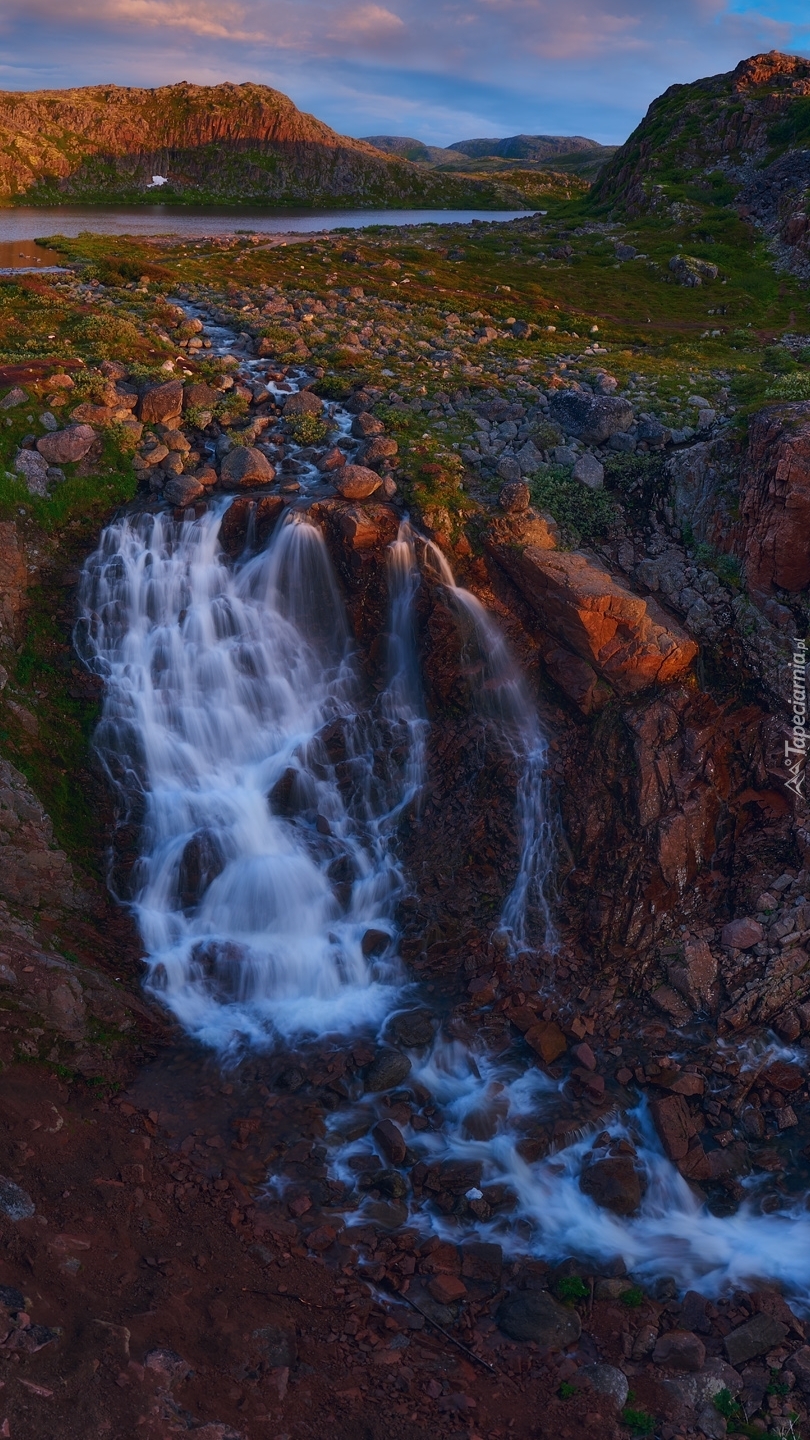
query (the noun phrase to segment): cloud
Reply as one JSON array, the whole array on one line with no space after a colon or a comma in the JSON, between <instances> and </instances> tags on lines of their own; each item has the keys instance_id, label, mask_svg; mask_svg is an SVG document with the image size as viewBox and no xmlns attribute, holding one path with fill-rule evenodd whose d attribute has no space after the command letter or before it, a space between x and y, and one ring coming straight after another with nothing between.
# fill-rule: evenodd
<instances>
[{"instance_id":1,"label":"cloud","mask_svg":"<svg viewBox=\"0 0 810 1440\"><path fill-rule=\"evenodd\" d=\"M744 56L769 48L798 49L810 47L810 23L805 0L657 0L418 0L392 0L391 4L346 0L70 0L2 0L0 82L15 89L107 82L153 85L184 79L206 82L250 79L273 85L338 129L355 134L408 132L438 144L479 134L584 133L605 141L624 140L654 97L671 84L732 68Z\"/></svg>"}]
</instances>

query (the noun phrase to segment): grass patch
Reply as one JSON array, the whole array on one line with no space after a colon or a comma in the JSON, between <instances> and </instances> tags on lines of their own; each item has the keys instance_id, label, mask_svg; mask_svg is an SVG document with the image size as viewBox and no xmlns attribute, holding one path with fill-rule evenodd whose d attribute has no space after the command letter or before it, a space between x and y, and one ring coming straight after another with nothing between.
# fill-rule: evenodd
<instances>
[{"instance_id":1,"label":"grass patch","mask_svg":"<svg viewBox=\"0 0 810 1440\"><path fill-rule=\"evenodd\" d=\"M606 534L616 518L616 501L604 490L591 490L574 479L566 467L551 465L530 479L529 484L533 506L550 514L560 526L564 543L570 547L590 542Z\"/></svg>"}]
</instances>

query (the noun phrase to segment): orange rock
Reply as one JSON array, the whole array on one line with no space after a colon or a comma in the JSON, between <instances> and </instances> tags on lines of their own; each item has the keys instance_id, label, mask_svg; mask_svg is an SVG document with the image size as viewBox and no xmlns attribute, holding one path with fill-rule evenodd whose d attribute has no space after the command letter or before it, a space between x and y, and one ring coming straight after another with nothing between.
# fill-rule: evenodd
<instances>
[{"instance_id":1,"label":"orange rock","mask_svg":"<svg viewBox=\"0 0 810 1440\"><path fill-rule=\"evenodd\" d=\"M455 1276L446 1274L437 1274L431 1280L428 1285L429 1292L434 1300L441 1304L447 1305L458 1301L467 1295L467 1290L462 1280Z\"/></svg>"},{"instance_id":2,"label":"orange rock","mask_svg":"<svg viewBox=\"0 0 810 1440\"><path fill-rule=\"evenodd\" d=\"M567 1048L567 1042L558 1025L552 1021L540 1021L527 1031L525 1037L528 1043L547 1065L553 1063Z\"/></svg>"},{"instance_id":3,"label":"orange rock","mask_svg":"<svg viewBox=\"0 0 810 1440\"><path fill-rule=\"evenodd\" d=\"M699 647L650 597L641 598L582 554L551 551L529 545L523 550L507 547L498 550L498 558L550 632L583 659L621 694L630 694L681 675L691 666Z\"/></svg>"}]
</instances>

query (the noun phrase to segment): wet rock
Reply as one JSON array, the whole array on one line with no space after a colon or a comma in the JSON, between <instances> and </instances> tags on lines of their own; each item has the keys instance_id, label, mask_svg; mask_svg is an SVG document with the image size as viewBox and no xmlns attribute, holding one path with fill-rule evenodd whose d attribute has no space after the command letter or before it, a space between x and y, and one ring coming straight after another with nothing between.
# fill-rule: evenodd
<instances>
[{"instance_id":1,"label":"wet rock","mask_svg":"<svg viewBox=\"0 0 810 1440\"><path fill-rule=\"evenodd\" d=\"M462 1256L461 1275L466 1280L488 1286L493 1293L500 1289L503 1265L503 1254L501 1245L488 1242L469 1241L462 1246Z\"/></svg>"},{"instance_id":2,"label":"wet rock","mask_svg":"<svg viewBox=\"0 0 810 1440\"><path fill-rule=\"evenodd\" d=\"M206 487L193 475L178 474L171 477L164 487L164 497L171 504L177 507L184 508L192 504L206 494Z\"/></svg>"},{"instance_id":3,"label":"wet rock","mask_svg":"<svg viewBox=\"0 0 810 1440\"><path fill-rule=\"evenodd\" d=\"M388 1161L393 1165L401 1165L405 1159L407 1152L407 1145L402 1133L393 1121L385 1119L375 1125L372 1131L372 1137Z\"/></svg>"},{"instance_id":4,"label":"wet rock","mask_svg":"<svg viewBox=\"0 0 810 1440\"><path fill-rule=\"evenodd\" d=\"M696 1372L702 1368L706 1356L705 1345L694 1332L683 1330L672 1330L658 1339L653 1352L653 1362L673 1369Z\"/></svg>"},{"instance_id":5,"label":"wet rock","mask_svg":"<svg viewBox=\"0 0 810 1440\"><path fill-rule=\"evenodd\" d=\"M303 390L287 396L283 408L283 413L285 417L305 414L320 415L324 408L323 401L310 390Z\"/></svg>"},{"instance_id":6,"label":"wet rock","mask_svg":"<svg viewBox=\"0 0 810 1440\"><path fill-rule=\"evenodd\" d=\"M598 713L612 698L613 691L597 674L593 667L566 648L552 643L542 650L543 661L550 676L568 698L585 715Z\"/></svg>"},{"instance_id":7,"label":"wet rock","mask_svg":"<svg viewBox=\"0 0 810 1440\"><path fill-rule=\"evenodd\" d=\"M373 1172L360 1186L379 1191L388 1198L396 1201L403 1200L409 1193L409 1184L405 1176L395 1169L384 1169Z\"/></svg>"},{"instance_id":8,"label":"wet rock","mask_svg":"<svg viewBox=\"0 0 810 1440\"><path fill-rule=\"evenodd\" d=\"M525 1039L546 1064L552 1064L567 1048L567 1042L558 1025L552 1021L539 1021L528 1029L525 1033Z\"/></svg>"},{"instance_id":9,"label":"wet rock","mask_svg":"<svg viewBox=\"0 0 810 1440\"><path fill-rule=\"evenodd\" d=\"M431 1012L424 1010L415 1010L395 1014L388 1022L384 1036L406 1049L426 1047L432 1043L436 1022Z\"/></svg>"},{"instance_id":10,"label":"wet rock","mask_svg":"<svg viewBox=\"0 0 810 1440\"><path fill-rule=\"evenodd\" d=\"M352 550L359 551L380 549L397 533L391 523L391 512L387 507L376 505L361 507L357 505L342 509L337 518L338 528L342 538Z\"/></svg>"},{"instance_id":11,"label":"wet rock","mask_svg":"<svg viewBox=\"0 0 810 1440\"><path fill-rule=\"evenodd\" d=\"M91 426L84 424L76 424L42 437L37 442L37 449L49 465L57 466L77 462L87 454L96 440L96 433Z\"/></svg>"},{"instance_id":12,"label":"wet rock","mask_svg":"<svg viewBox=\"0 0 810 1440\"><path fill-rule=\"evenodd\" d=\"M361 942L361 951L366 958L381 955L387 949L391 942L390 932L371 928L364 932Z\"/></svg>"},{"instance_id":13,"label":"wet rock","mask_svg":"<svg viewBox=\"0 0 810 1440\"><path fill-rule=\"evenodd\" d=\"M499 506L508 514L521 514L528 511L530 504L530 494L528 486L522 480L515 480L507 483L501 488L498 499Z\"/></svg>"},{"instance_id":14,"label":"wet rock","mask_svg":"<svg viewBox=\"0 0 810 1440\"><path fill-rule=\"evenodd\" d=\"M668 1158L674 1161L683 1160L688 1152L690 1140L696 1131L686 1102L680 1095L669 1095L661 1099L656 1099L651 1102L650 1109L654 1124Z\"/></svg>"},{"instance_id":15,"label":"wet rock","mask_svg":"<svg viewBox=\"0 0 810 1440\"><path fill-rule=\"evenodd\" d=\"M365 1089L369 1092L380 1092L394 1088L402 1084L411 1071L411 1063L407 1056L396 1050L380 1050L367 1072L365 1079Z\"/></svg>"},{"instance_id":16,"label":"wet rock","mask_svg":"<svg viewBox=\"0 0 810 1440\"><path fill-rule=\"evenodd\" d=\"M585 444L602 445L614 434L629 431L634 421L633 409L629 401L615 396L593 396L581 392L564 390L554 393L549 402L549 418L561 427L566 434L579 439Z\"/></svg>"},{"instance_id":17,"label":"wet rock","mask_svg":"<svg viewBox=\"0 0 810 1440\"><path fill-rule=\"evenodd\" d=\"M347 464L334 472L334 484L337 491L344 499L355 500L363 500L368 498L380 488L381 483L380 476L374 471L364 466Z\"/></svg>"},{"instance_id":18,"label":"wet rock","mask_svg":"<svg viewBox=\"0 0 810 1440\"><path fill-rule=\"evenodd\" d=\"M751 424L748 453L740 484L740 508L746 528L744 568L747 583L751 591L764 593L776 588L796 592L810 585L810 549L806 543L810 529L810 402L791 404L770 406L755 416Z\"/></svg>"},{"instance_id":19,"label":"wet rock","mask_svg":"<svg viewBox=\"0 0 810 1440\"><path fill-rule=\"evenodd\" d=\"M785 1061L779 1060L767 1067L762 1074L762 1080L772 1089L790 1094L800 1089L804 1082L804 1075L802 1069L798 1066Z\"/></svg>"},{"instance_id":20,"label":"wet rock","mask_svg":"<svg viewBox=\"0 0 810 1440\"><path fill-rule=\"evenodd\" d=\"M620 1411L625 1407L629 1390L629 1385L626 1377L620 1369L610 1364L596 1363L581 1367L577 1372L576 1379L597 1393L609 1396Z\"/></svg>"},{"instance_id":21,"label":"wet rock","mask_svg":"<svg viewBox=\"0 0 810 1440\"><path fill-rule=\"evenodd\" d=\"M547 628L556 637L588 663L621 694L629 694L672 679L688 670L698 651L698 645L648 597L644 600L581 554L544 551L530 545L523 549L500 547L496 556Z\"/></svg>"},{"instance_id":22,"label":"wet rock","mask_svg":"<svg viewBox=\"0 0 810 1440\"><path fill-rule=\"evenodd\" d=\"M269 484L275 479L275 470L261 450L254 447L234 446L223 459L221 467L221 483L224 489L235 490Z\"/></svg>"},{"instance_id":23,"label":"wet rock","mask_svg":"<svg viewBox=\"0 0 810 1440\"><path fill-rule=\"evenodd\" d=\"M581 1321L576 1311L559 1303L546 1291L514 1291L504 1299L497 1312L496 1319L499 1328L512 1339L518 1341L534 1341L540 1351L560 1350L579 1339L581 1332Z\"/></svg>"},{"instance_id":24,"label":"wet rock","mask_svg":"<svg viewBox=\"0 0 810 1440\"><path fill-rule=\"evenodd\" d=\"M597 1205L619 1215L630 1216L638 1212L645 1187L644 1176L637 1168L632 1156L612 1155L588 1160L582 1170L579 1181L580 1189L594 1200Z\"/></svg>"},{"instance_id":25,"label":"wet rock","mask_svg":"<svg viewBox=\"0 0 810 1440\"><path fill-rule=\"evenodd\" d=\"M30 1218L35 1212L35 1204L27 1192L9 1178L0 1175L0 1211L9 1219L16 1222Z\"/></svg>"},{"instance_id":26,"label":"wet rock","mask_svg":"<svg viewBox=\"0 0 810 1440\"><path fill-rule=\"evenodd\" d=\"M181 859L178 878L178 888L182 907L188 909L199 903L210 884L224 870L225 860L219 840L213 831L206 829L198 832L185 844Z\"/></svg>"},{"instance_id":27,"label":"wet rock","mask_svg":"<svg viewBox=\"0 0 810 1440\"><path fill-rule=\"evenodd\" d=\"M721 943L725 946L745 950L749 949L764 939L764 931L762 925L754 919L745 918L732 921L723 926L721 933Z\"/></svg>"},{"instance_id":28,"label":"wet rock","mask_svg":"<svg viewBox=\"0 0 810 1440\"><path fill-rule=\"evenodd\" d=\"M182 382L178 380L171 380L164 383L148 387L141 398L138 409L139 418L147 424L166 424L178 420L182 412L184 394Z\"/></svg>"},{"instance_id":29,"label":"wet rock","mask_svg":"<svg viewBox=\"0 0 810 1440\"><path fill-rule=\"evenodd\" d=\"M251 533L253 543L258 547L264 544L275 522L284 509L284 501L280 495L265 495L256 500L246 497L239 497L231 503L223 516L219 533L220 544L227 555L234 556L241 554ZM213 479L217 480L214 472Z\"/></svg>"},{"instance_id":30,"label":"wet rock","mask_svg":"<svg viewBox=\"0 0 810 1440\"><path fill-rule=\"evenodd\" d=\"M430 1294L437 1303L449 1306L457 1303L467 1296L467 1288L458 1276L447 1274L438 1274L431 1278L427 1287Z\"/></svg>"},{"instance_id":31,"label":"wet rock","mask_svg":"<svg viewBox=\"0 0 810 1440\"><path fill-rule=\"evenodd\" d=\"M407 1204L401 1200L393 1199L389 1201L373 1201L366 1204L363 1211L364 1216L377 1225L384 1229L391 1231L398 1229L407 1222L409 1213Z\"/></svg>"},{"instance_id":32,"label":"wet rock","mask_svg":"<svg viewBox=\"0 0 810 1440\"><path fill-rule=\"evenodd\" d=\"M788 1326L764 1313L754 1315L749 1321L738 1327L725 1337L724 1346L729 1363L733 1366L738 1367L782 1344L788 1333Z\"/></svg>"},{"instance_id":33,"label":"wet rock","mask_svg":"<svg viewBox=\"0 0 810 1440\"><path fill-rule=\"evenodd\" d=\"M346 456L344 452L337 447L333 447L322 455L317 462L317 466L318 470L324 473L329 473L339 468L343 467L346 463Z\"/></svg>"}]
</instances>

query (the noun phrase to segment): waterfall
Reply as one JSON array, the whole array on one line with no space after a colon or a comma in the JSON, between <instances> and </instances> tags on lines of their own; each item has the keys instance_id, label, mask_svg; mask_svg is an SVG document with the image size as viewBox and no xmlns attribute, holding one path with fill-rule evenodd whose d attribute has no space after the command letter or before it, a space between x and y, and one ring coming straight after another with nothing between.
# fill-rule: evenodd
<instances>
[{"instance_id":1,"label":"waterfall","mask_svg":"<svg viewBox=\"0 0 810 1440\"><path fill-rule=\"evenodd\" d=\"M513 956L530 949L529 916L535 911L544 948L553 952L558 943L548 898L555 856L554 837L546 791L547 743L523 677L496 622L471 592L457 584L446 558L433 542L424 542L424 567L442 586L456 614L468 667L467 672L479 711L493 721L505 746L511 751L520 767L516 807L519 842L518 874L502 909L501 928Z\"/></svg>"},{"instance_id":2,"label":"waterfall","mask_svg":"<svg viewBox=\"0 0 810 1440\"><path fill-rule=\"evenodd\" d=\"M225 504L195 520L176 521L168 514L126 516L109 527L84 570L77 644L87 664L105 680L105 701L95 744L125 801L140 812L142 838L132 901L146 950L150 984L190 1032L224 1052L242 1043L267 1044L274 1035L342 1032L379 1020L392 1004L392 986L400 984L392 915L403 882L390 842L399 809L419 784L422 727L404 623L391 645L399 653L391 688L373 714L363 690L344 610L321 533L305 521L281 525L267 549L233 570L226 565L217 539Z\"/></svg>"}]
</instances>

